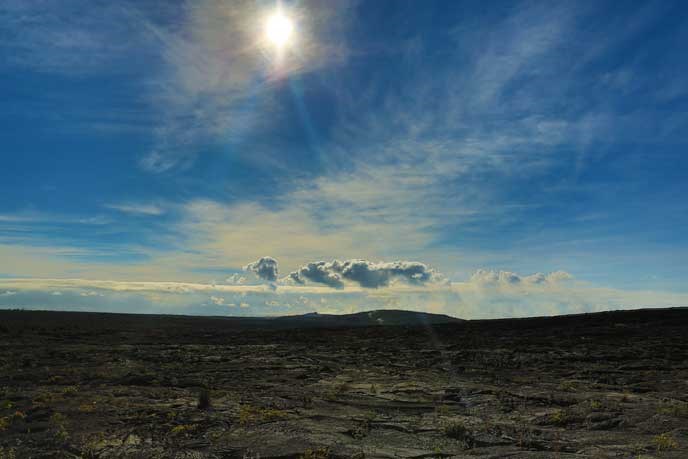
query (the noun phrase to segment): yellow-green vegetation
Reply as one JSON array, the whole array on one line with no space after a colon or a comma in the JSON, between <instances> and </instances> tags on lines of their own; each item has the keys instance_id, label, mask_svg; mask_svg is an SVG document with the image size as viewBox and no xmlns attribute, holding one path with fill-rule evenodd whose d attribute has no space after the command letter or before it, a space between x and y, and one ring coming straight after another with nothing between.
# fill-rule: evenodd
<instances>
[{"instance_id":1,"label":"yellow-green vegetation","mask_svg":"<svg viewBox=\"0 0 688 459\"><path fill-rule=\"evenodd\" d=\"M350 385L346 382L337 383L332 385L327 391L324 397L329 400L333 400L350 390Z\"/></svg>"},{"instance_id":2,"label":"yellow-green vegetation","mask_svg":"<svg viewBox=\"0 0 688 459\"><path fill-rule=\"evenodd\" d=\"M26 414L21 411L17 410L12 414L8 416L0 417L0 432L7 430L9 428L13 421L17 420L21 420L26 418Z\"/></svg>"},{"instance_id":3,"label":"yellow-green vegetation","mask_svg":"<svg viewBox=\"0 0 688 459\"><path fill-rule=\"evenodd\" d=\"M8 409L12 409L14 406L13 402L12 402L9 400L2 400L4 401L0 402L0 408L10 410Z\"/></svg>"},{"instance_id":4,"label":"yellow-green vegetation","mask_svg":"<svg viewBox=\"0 0 688 459\"><path fill-rule=\"evenodd\" d=\"M64 386L61 391L63 395L67 396L71 396L76 394L79 392L79 388L76 386Z\"/></svg>"},{"instance_id":5,"label":"yellow-green vegetation","mask_svg":"<svg viewBox=\"0 0 688 459\"><path fill-rule=\"evenodd\" d=\"M368 413L365 418L357 422L355 426L351 431L351 436L356 439L361 439L367 436L371 429L371 424L375 417L375 413Z\"/></svg>"},{"instance_id":6,"label":"yellow-green vegetation","mask_svg":"<svg viewBox=\"0 0 688 459\"><path fill-rule=\"evenodd\" d=\"M221 430L214 430L216 431L211 431L207 432L207 436L211 442L215 443L225 436L228 432Z\"/></svg>"},{"instance_id":7,"label":"yellow-green vegetation","mask_svg":"<svg viewBox=\"0 0 688 459\"><path fill-rule=\"evenodd\" d=\"M67 418L60 413L54 413L50 419L50 423L54 430L54 436L57 441L64 442L69 438L69 434L66 427Z\"/></svg>"},{"instance_id":8,"label":"yellow-green vegetation","mask_svg":"<svg viewBox=\"0 0 688 459\"><path fill-rule=\"evenodd\" d=\"M660 406L657 413L661 414L679 418L688 418L688 403L676 402L672 403L666 404Z\"/></svg>"},{"instance_id":9,"label":"yellow-green vegetation","mask_svg":"<svg viewBox=\"0 0 688 459\"><path fill-rule=\"evenodd\" d=\"M288 414L284 411L275 409L255 407L250 405L242 405L239 410L239 423L244 426L252 424L256 424L274 421L286 418Z\"/></svg>"},{"instance_id":10,"label":"yellow-green vegetation","mask_svg":"<svg viewBox=\"0 0 688 459\"><path fill-rule=\"evenodd\" d=\"M197 425L191 424L181 424L183 425L178 425L172 428L170 433L174 436L179 436L186 435L193 432L197 429Z\"/></svg>"},{"instance_id":11,"label":"yellow-green vegetation","mask_svg":"<svg viewBox=\"0 0 688 459\"><path fill-rule=\"evenodd\" d=\"M88 436L87 440L83 444L82 448L85 453L85 457L96 457L95 452L105 439L105 436L103 432L98 432Z\"/></svg>"},{"instance_id":12,"label":"yellow-green vegetation","mask_svg":"<svg viewBox=\"0 0 688 459\"><path fill-rule=\"evenodd\" d=\"M437 416L448 416L451 412L451 408L447 405L442 404L437 406L436 405L435 412Z\"/></svg>"},{"instance_id":13,"label":"yellow-green vegetation","mask_svg":"<svg viewBox=\"0 0 688 459\"><path fill-rule=\"evenodd\" d=\"M95 402L87 403L83 403L79 406L78 410L83 413L91 413L95 411L97 403L94 401Z\"/></svg>"},{"instance_id":14,"label":"yellow-green vegetation","mask_svg":"<svg viewBox=\"0 0 688 459\"><path fill-rule=\"evenodd\" d=\"M34 398L33 396L33 401L34 405L41 406L46 406L51 404L55 402L58 398L57 394L52 393L47 391L43 391L38 393Z\"/></svg>"},{"instance_id":15,"label":"yellow-green vegetation","mask_svg":"<svg viewBox=\"0 0 688 459\"><path fill-rule=\"evenodd\" d=\"M324 448L312 449L307 449L303 454L299 456L299 459L328 459L330 456L330 452L329 448L323 447Z\"/></svg>"},{"instance_id":16,"label":"yellow-green vegetation","mask_svg":"<svg viewBox=\"0 0 688 459\"><path fill-rule=\"evenodd\" d=\"M603 405L600 401L596 400L591 400L590 403L590 407L591 409L596 411L602 409Z\"/></svg>"},{"instance_id":17,"label":"yellow-green vegetation","mask_svg":"<svg viewBox=\"0 0 688 459\"><path fill-rule=\"evenodd\" d=\"M653 438L653 442L658 452L659 451L663 451L672 450L678 448L678 443L672 435L668 433L665 433L658 435Z\"/></svg>"},{"instance_id":18,"label":"yellow-green vegetation","mask_svg":"<svg viewBox=\"0 0 688 459\"><path fill-rule=\"evenodd\" d=\"M576 390L576 386L573 382L569 381L562 381L559 385L559 389L562 391L570 392L574 392Z\"/></svg>"},{"instance_id":19,"label":"yellow-green vegetation","mask_svg":"<svg viewBox=\"0 0 688 459\"><path fill-rule=\"evenodd\" d=\"M8 448L0 447L0 459L15 459L16 457L16 450L13 448Z\"/></svg>"},{"instance_id":20,"label":"yellow-green vegetation","mask_svg":"<svg viewBox=\"0 0 688 459\"><path fill-rule=\"evenodd\" d=\"M517 440L517 446L522 447L529 447L533 443L535 434L532 428L525 426L520 426L515 429L514 434Z\"/></svg>"},{"instance_id":21,"label":"yellow-green vegetation","mask_svg":"<svg viewBox=\"0 0 688 459\"><path fill-rule=\"evenodd\" d=\"M549 419L552 423L557 424L564 424L566 419L566 413L562 410L557 410L549 415Z\"/></svg>"}]
</instances>

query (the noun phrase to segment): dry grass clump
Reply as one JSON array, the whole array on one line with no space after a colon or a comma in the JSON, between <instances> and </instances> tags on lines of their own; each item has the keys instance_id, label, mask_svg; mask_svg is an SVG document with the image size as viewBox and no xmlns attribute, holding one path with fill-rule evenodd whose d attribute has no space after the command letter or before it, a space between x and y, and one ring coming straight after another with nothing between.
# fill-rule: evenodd
<instances>
[{"instance_id":1,"label":"dry grass clump","mask_svg":"<svg viewBox=\"0 0 688 459\"><path fill-rule=\"evenodd\" d=\"M678 443L672 435L668 433L665 433L658 435L653 438L653 442L658 452L659 451L664 451L676 449L679 447Z\"/></svg>"},{"instance_id":2,"label":"dry grass clump","mask_svg":"<svg viewBox=\"0 0 688 459\"><path fill-rule=\"evenodd\" d=\"M239 424L245 426L253 424L257 424L279 420L284 418L288 415L285 411L274 409L257 407L249 405L244 405L240 407L239 414Z\"/></svg>"}]
</instances>

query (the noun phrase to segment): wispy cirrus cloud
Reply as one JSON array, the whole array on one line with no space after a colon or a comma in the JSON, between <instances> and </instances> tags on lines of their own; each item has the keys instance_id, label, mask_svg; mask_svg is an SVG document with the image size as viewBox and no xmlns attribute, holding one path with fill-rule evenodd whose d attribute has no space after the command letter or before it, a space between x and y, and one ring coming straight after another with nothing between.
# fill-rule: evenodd
<instances>
[{"instance_id":1,"label":"wispy cirrus cloud","mask_svg":"<svg viewBox=\"0 0 688 459\"><path fill-rule=\"evenodd\" d=\"M117 66L137 52L148 50L146 36L132 21L124 4L106 3L96 5L78 0L53 1L49 0L6 0L0 6L0 22L3 26L3 33L0 42L0 55L3 59L0 65L31 69L43 72L79 77L96 73L117 71ZM119 66L121 70L127 66Z\"/></svg>"},{"instance_id":2,"label":"wispy cirrus cloud","mask_svg":"<svg viewBox=\"0 0 688 459\"><path fill-rule=\"evenodd\" d=\"M104 207L128 214L148 216L159 216L166 213L165 209L160 205L149 203L118 203L116 204L108 204Z\"/></svg>"},{"instance_id":3,"label":"wispy cirrus cloud","mask_svg":"<svg viewBox=\"0 0 688 459\"><path fill-rule=\"evenodd\" d=\"M288 56L281 56L265 41L264 22L275 6L246 0L229 3L218 0L204 0L184 4L180 27L173 29L162 27L139 14L139 21L158 41L164 64L148 96L163 121L154 129L154 147L141 160L141 166L152 172L164 172L172 168L191 164L197 155L219 144L235 143L247 137L260 138L256 135L280 120L281 107L274 99L273 87L286 84L286 78L345 62L349 53L341 37L347 27L349 12L355 2L345 0L321 9L311 1L284 6L297 27L294 47L283 51Z\"/></svg>"}]
</instances>

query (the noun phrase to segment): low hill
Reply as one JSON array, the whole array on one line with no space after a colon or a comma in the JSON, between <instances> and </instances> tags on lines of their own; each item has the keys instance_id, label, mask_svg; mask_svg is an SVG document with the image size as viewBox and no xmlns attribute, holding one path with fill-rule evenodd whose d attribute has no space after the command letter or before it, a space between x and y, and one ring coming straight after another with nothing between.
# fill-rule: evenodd
<instances>
[{"instance_id":1,"label":"low hill","mask_svg":"<svg viewBox=\"0 0 688 459\"><path fill-rule=\"evenodd\" d=\"M380 325L387 326L416 326L445 324L463 322L463 320L446 315L402 310L374 310L372 311L341 315L313 313L301 315L276 317L269 320L296 326L319 327L351 327Z\"/></svg>"}]
</instances>

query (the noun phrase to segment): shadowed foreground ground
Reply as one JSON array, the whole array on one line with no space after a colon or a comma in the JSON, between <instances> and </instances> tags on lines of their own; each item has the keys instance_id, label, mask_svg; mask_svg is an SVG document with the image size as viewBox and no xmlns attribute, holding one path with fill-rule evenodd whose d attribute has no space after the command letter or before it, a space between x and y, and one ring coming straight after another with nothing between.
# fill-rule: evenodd
<instances>
[{"instance_id":1,"label":"shadowed foreground ground","mask_svg":"<svg viewBox=\"0 0 688 459\"><path fill-rule=\"evenodd\" d=\"M472 457L495 458L688 458L688 309L673 309L537 319L463 322L445 325L293 329L299 325L234 319L8 311L0 312L0 457L166 457L189 458L219 457L370 458ZM208 391L210 408L198 409L199 395Z\"/></svg>"}]
</instances>

